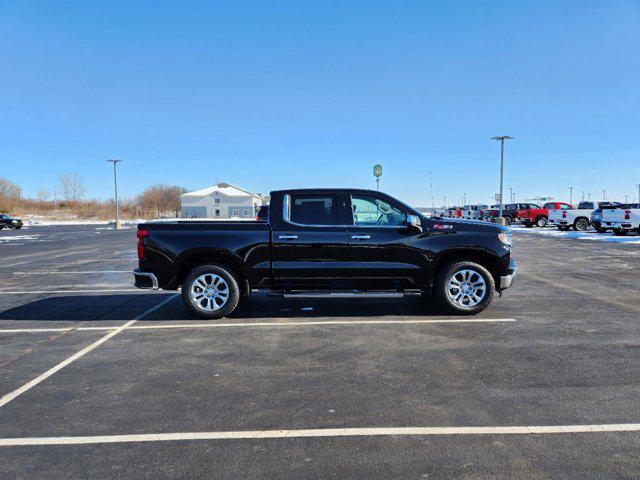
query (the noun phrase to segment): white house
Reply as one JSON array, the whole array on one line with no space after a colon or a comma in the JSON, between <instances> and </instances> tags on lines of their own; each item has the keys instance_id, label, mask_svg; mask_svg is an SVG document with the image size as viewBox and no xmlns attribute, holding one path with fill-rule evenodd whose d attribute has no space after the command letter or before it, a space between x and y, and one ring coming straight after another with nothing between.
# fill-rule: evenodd
<instances>
[{"instance_id":1,"label":"white house","mask_svg":"<svg viewBox=\"0 0 640 480\"><path fill-rule=\"evenodd\" d=\"M181 216L184 218L253 218L262 204L262 197L258 194L254 194L233 186L226 183L221 183L197 191L185 193L180 196L181 206Z\"/></svg>"}]
</instances>

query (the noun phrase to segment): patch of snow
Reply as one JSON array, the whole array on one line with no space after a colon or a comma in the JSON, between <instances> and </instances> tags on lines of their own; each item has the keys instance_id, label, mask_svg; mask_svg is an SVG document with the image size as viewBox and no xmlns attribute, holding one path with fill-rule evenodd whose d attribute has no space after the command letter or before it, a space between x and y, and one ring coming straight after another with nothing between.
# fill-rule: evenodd
<instances>
[{"instance_id":1,"label":"patch of snow","mask_svg":"<svg viewBox=\"0 0 640 480\"><path fill-rule=\"evenodd\" d=\"M513 231L523 232L545 236L584 240L635 245L640 245L640 236L631 234L624 236L617 236L612 233L605 233L569 231L560 231L552 227L548 228L525 228L521 226L508 227Z\"/></svg>"},{"instance_id":2,"label":"patch of snow","mask_svg":"<svg viewBox=\"0 0 640 480\"><path fill-rule=\"evenodd\" d=\"M40 236L41 235L16 235L12 236L0 236L0 242L22 241L27 240L38 240Z\"/></svg>"}]
</instances>

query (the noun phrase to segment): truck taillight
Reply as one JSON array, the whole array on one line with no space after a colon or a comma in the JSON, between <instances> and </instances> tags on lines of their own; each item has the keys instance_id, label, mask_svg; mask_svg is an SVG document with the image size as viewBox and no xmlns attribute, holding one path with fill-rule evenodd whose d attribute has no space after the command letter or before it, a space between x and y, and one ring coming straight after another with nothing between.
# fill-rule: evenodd
<instances>
[{"instance_id":1,"label":"truck taillight","mask_svg":"<svg viewBox=\"0 0 640 480\"><path fill-rule=\"evenodd\" d=\"M565 211L562 212L562 217L565 218L567 218L567 212Z\"/></svg>"},{"instance_id":2,"label":"truck taillight","mask_svg":"<svg viewBox=\"0 0 640 480\"><path fill-rule=\"evenodd\" d=\"M625 220L630 220L630 213L632 213L628 210L626 210L625 213Z\"/></svg>"},{"instance_id":3,"label":"truck taillight","mask_svg":"<svg viewBox=\"0 0 640 480\"><path fill-rule=\"evenodd\" d=\"M142 243L142 239L148 236L149 234L148 230L144 229L138 229L137 234L137 249L138 257L140 260L144 259L145 254L144 247Z\"/></svg>"}]
</instances>

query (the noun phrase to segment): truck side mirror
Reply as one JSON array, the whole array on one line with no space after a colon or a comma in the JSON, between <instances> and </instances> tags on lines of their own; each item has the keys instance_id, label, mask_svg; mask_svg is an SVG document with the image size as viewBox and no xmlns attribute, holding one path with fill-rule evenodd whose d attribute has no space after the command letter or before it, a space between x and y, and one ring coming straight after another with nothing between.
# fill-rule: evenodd
<instances>
[{"instance_id":1,"label":"truck side mirror","mask_svg":"<svg viewBox=\"0 0 640 480\"><path fill-rule=\"evenodd\" d=\"M408 216L407 214L407 224L412 230L416 230L421 233L423 232L421 220L417 215L413 215L409 214Z\"/></svg>"}]
</instances>

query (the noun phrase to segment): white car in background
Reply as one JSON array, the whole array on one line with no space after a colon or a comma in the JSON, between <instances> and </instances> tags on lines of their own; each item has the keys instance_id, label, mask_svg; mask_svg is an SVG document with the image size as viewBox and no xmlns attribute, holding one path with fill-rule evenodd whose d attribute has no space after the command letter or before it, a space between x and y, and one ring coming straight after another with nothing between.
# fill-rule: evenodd
<instances>
[{"instance_id":1,"label":"white car in background","mask_svg":"<svg viewBox=\"0 0 640 480\"><path fill-rule=\"evenodd\" d=\"M567 205L561 205L566 208L548 210L548 224L552 226L556 226L559 230L564 231L568 230L572 228L577 231L584 231L590 226L591 213L597 208L593 202L581 202L577 209L572 209Z\"/></svg>"},{"instance_id":2,"label":"white car in background","mask_svg":"<svg viewBox=\"0 0 640 480\"><path fill-rule=\"evenodd\" d=\"M473 220L484 220L485 214L489 209L489 205L480 204L482 205L470 205L463 207L462 214L462 219Z\"/></svg>"},{"instance_id":3,"label":"white car in background","mask_svg":"<svg viewBox=\"0 0 640 480\"><path fill-rule=\"evenodd\" d=\"M613 210L603 210L603 227L607 228L611 228L616 235L625 235L631 231L635 231L640 234L640 203L634 203L632 204L624 204Z\"/></svg>"}]
</instances>

